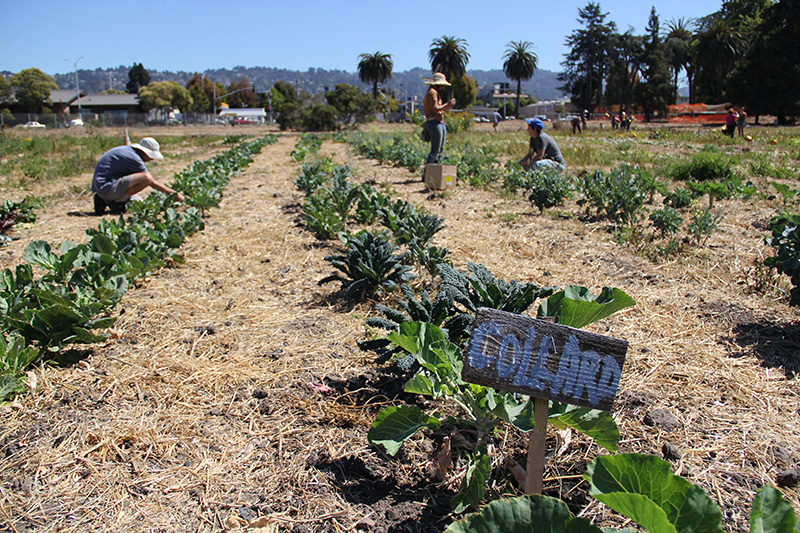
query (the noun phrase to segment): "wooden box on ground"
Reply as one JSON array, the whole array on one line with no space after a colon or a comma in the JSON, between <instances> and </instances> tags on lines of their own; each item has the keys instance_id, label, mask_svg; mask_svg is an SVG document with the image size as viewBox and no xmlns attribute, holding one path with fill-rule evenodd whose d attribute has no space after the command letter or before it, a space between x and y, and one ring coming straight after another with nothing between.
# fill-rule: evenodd
<instances>
[{"instance_id":1,"label":"wooden box on ground","mask_svg":"<svg viewBox=\"0 0 800 533\"><path fill-rule=\"evenodd\" d=\"M430 189L443 190L456 186L457 168L455 165L426 164L425 169L425 183Z\"/></svg>"}]
</instances>

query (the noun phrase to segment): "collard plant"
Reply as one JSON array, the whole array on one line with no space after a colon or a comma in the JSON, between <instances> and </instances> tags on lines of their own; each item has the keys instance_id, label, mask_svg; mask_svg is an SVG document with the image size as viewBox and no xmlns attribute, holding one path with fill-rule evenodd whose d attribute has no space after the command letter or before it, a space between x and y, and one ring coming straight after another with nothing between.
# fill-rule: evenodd
<instances>
[{"instance_id":1,"label":"collard plant","mask_svg":"<svg viewBox=\"0 0 800 533\"><path fill-rule=\"evenodd\" d=\"M608 174L598 170L591 174L584 175L580 181L580 188L582 197L577 203L587 206L587 211L593 207L597 215L607 218L619 224L633 224L638 220L645 202L649 196L652 179L647 171L628 165L623 165L613 168Z\"/></svg>"},{"instance_id":2,"label":"collard plant","mask_svg":"<svg viewBox=\"0 0 800 533\"><path fill-rule=\"evenodd\" d=\"M589 466L585 477L590 485L590 495L648 531L662 533L722 533L722 515L719 508L701 488L671 473L670 464L654 456L635 454L597 457ZM555 498L536 495L493 501L476 513L469 515L447 527L446 533L538 532L557 533L606 533L632 531L632 529L599 528L586 519L573 517L565 503ZM752 503L749 520L751 533L799 533L800 529L794 510L777 489L768 485L758 491Z\"/></svg>"},{"instance_id":3,"label":"collard plant","mask_svg":"<svg viewBox=\"0 0 800 533\"><path fill-rule=\"evenodd\" d=\"M4 335L0 334L0 401L4 401L8 398L24 390L22 376L27 368L39 359L40 349L27 345L24 338L16 334Z\"/></svg>"},{"instance_id":4,"label":"collard plant","mask_svg":"<svg viewBox=\"0 0 800 533\"><path fill-rule=\"evenodd\" d=\"M559 171L555 169L546 169L538 171L530 171L525 174L526 179L522 186L527 192L529 201L539 208L543 213L545 209L563 204L564 200L570 197L572 188L570 181Z\"/></svg>"},{"instance_id":5,"label":"collard plant","mask_svg":"<svg viewBox=\"0 0 800 533\"><path fill-rule=\"evenodd\" d=\"M492 473L490 449L500 444L493 441L494 429L505 422L524 432L531 431L535 425L532 399L463 381L461 375L465 358L460 347L446 338L440 327L422 322L406 322L386 337L389 342L416 359L420 369L407 381L404 391L455 403L457 414L451 416L426 414L418 406L400 405L389 407L380 412L367 435L371 443L383 445L390 455L395 455L405 441L422 429L439 430L445 421L453 425L467 444L460 467L465 473L459 493L450 501L455 512L462 512L471 506L476 508L482 500ZM633 300L620 290L607 288L597 297L584 288L569 286L565 290L553 295L540 306L539 316L550 316L560 323L582 327L633 304ZM571 427L593 438L598 445L612 452L616 451L620 433L610 413L550 401L548 421L562 429Z\"/></svg>"},{"instance_id":6,"label":"collard plant","mask_svg":"<svg viewBox=\"0 0 800 533\"><path fill-rule=\"evenodd\" d=\"M772 221L772 237L768 238L766 243L776 249L775 255L765 259L764 263L769 267L775 268L780 272L789 276L793 287L790 292L790 306L800 306L800 214L781 215Z\"/></svg>"},{"instance_id":7,"label":"collard plant","mask_svg":"<svg viewBox=\"0 0 800 533\"><path fill-rule=\"evenodd\" d=\"M409 266L404 263L410 252L396 253L399 249L382 234L373 234L365 229L354 235L340 234L340 238L347 248L345 253L327 256L323 258L346 276L335 274L318 281L319 286L332 281L340 281L345 292L345 298L360 301L376 296L379 292L384 293L393 291L397 286L416 277Z\"/></svg>"}]
</instances>

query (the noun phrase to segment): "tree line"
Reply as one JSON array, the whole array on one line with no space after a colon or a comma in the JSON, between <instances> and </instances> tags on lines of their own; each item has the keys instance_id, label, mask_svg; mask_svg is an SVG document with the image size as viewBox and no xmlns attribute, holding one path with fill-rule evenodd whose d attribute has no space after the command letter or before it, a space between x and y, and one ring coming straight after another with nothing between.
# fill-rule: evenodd
<instances>
[{"instance_id":1,"label":"tree line","mask_svg":"<svg viewBox=\"0 0 800 533\"><path fill-rule=\"evenodd\" d=\"M613 21L607 21L608 13L603 13L599 3L591 2L581 9L577 20L581 27L566 37L570 50L562 64L564 70L559 76L563 89L580 109L592 110L600 106L618 106L621 111L636 109L644 113L646 118L665 114L667 106L676 103L679 77L683 76L688 84L690 103L729 103L746 107L751 115L771 114L777 116L779 123L785 123L788 117L800 113L800 55L790 52L800 41L800 3L794 0L724 0L719 11L698 19L679 18L662 25L654 6L651 10L645 35L635 35L631 29L621 34Z\"/></svg>"}]
</instances>

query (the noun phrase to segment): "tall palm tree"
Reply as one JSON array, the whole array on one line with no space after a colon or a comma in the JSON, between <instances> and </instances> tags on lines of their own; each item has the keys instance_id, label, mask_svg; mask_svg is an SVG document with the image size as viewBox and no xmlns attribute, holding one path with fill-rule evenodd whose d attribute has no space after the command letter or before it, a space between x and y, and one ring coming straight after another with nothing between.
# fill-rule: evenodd
<instances>
[{"instance_id":1,"label":"tall palm tree","mask_svg":"<svg viewBox=\"0 0 800 533\"><path fill-rule=\"evenodd\" d=\"M716 76L716 97L718 102L722 102L723 94L723 85L725 77L732 69L745 50L747 44L741 33L734 29L728 20L716 13L702 19L701 27L694 42L694 52L698 66L711 70Z\"/></svg>"},{"instance_id":2,"label":"tall palm tree","mask_svg":"<svg viewBox=\"0 0 800 533\"><path fill-rule=\"evenodd\" d=\"M434 39L428 54L431 62L432 70L442 72L451 82L456 78L463 76L465 74L470 55L466 50L467 44L465 40L451 36L444 36L441 38Z\"/></svg>"},{"instance_id":3,"label":"tall palm tree","mask_svg":"<svg viewBox=\"0 0 800 533\"><path fill-rule=\"evenodd\" d=\"M692 18L685 18L681 17L679 18L670 20L666 25L667 31L664 37L664 42L667 55L667 60L674 73L674 85L677 91L678 81L678 77L681 69L685 70L689 87L689 101L692 102L692 82L694 70L694 66L691 61L691 42L694 36L693 32L697 22Z\"/></svg>"},{"instance_id":4,"label":"tall palm tree","mask_svg":"<svg viewBox=\"0 0 800 533\"><path fill-rule=\"evenodd\" d=\"M384 54L379 51L373 54L368 54L364 53L359 55L358 71L360 80L365 83L373 83L373 95L376 100L378 99L378 83L384 83L392 78L393 61L390 54Z\"/></svg>"},{"instance_id":5,"label":"tall palm tree","mask_svg":"<svg viewBox=\"0 0 800 533\"><path fill-rule=\"evenodd\" d=\"M531 79L538 64L538 56L534 53L528 50L533 44L527 41L511 41L503 57L505 60L503 64L503 70L508 78L517 82L516 99L516 106L517 114L519 117L520 109L521 81Z\"/></svg>"}]
</instances>

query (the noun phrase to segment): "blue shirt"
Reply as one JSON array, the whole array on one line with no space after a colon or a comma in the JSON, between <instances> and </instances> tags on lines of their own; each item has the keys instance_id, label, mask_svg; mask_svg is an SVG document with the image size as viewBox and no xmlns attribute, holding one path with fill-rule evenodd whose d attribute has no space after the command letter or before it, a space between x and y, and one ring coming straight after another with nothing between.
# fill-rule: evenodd
<instances>
[{"instance_id":1,"label":"blue shirt","mask_svg":"<svg viewBox=\"0 0 800 533\"><path fill-rule=\"evenodd\" d=\"M147 169L139 153L132 146L127 145L114 148L105 153L97 163L93 177L91 190L96 193L100 192L105 186L125 176L141 172L147 172Z\"/></svg>"}]
</instances>

